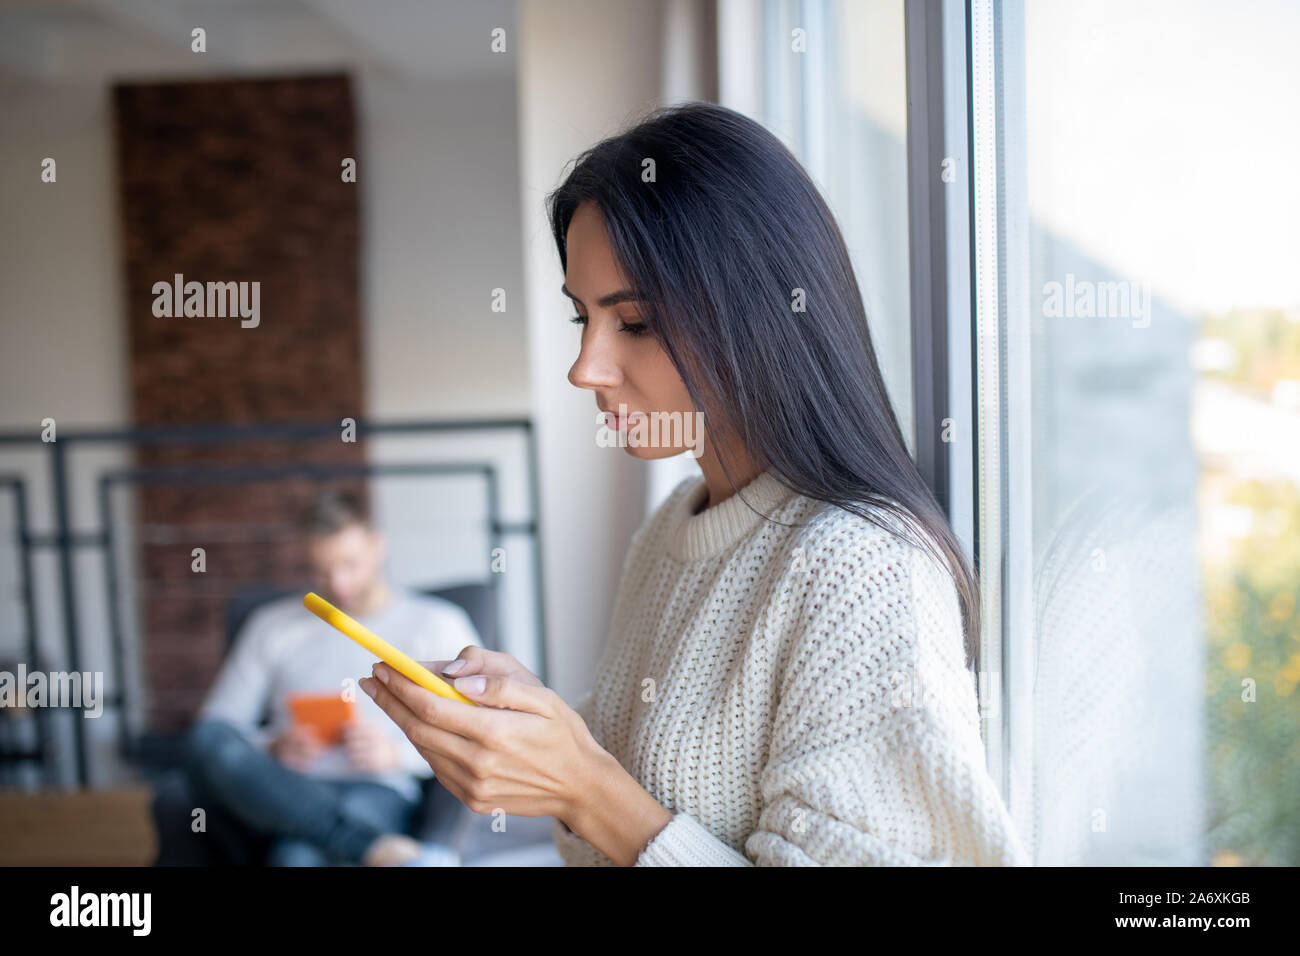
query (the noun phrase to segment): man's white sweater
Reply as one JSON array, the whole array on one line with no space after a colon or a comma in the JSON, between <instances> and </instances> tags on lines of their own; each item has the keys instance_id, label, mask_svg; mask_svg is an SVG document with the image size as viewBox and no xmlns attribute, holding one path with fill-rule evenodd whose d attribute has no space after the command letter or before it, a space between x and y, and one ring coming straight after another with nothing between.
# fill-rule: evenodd
<instances>
[{"instance_id":1,"label":"man's white sweater","mask_svg":"<svg viewBox=\"0 0 1300 956\"><path fill-rule=\"evenodd\" d=\"M974 681L965 664L960 609L953 579L930 557L900 537L838 507L791 492L769 469L724 501L697 514L708 493L703 477L685 478L636 533L624 563L611 626L593 690L576 706L595 738L674 817L643 850L635 865L1029 865L1029 858L985 765ZM556 820L553 837L567 865L614 865L610 859Z\"/></svg>"}]
</instances>

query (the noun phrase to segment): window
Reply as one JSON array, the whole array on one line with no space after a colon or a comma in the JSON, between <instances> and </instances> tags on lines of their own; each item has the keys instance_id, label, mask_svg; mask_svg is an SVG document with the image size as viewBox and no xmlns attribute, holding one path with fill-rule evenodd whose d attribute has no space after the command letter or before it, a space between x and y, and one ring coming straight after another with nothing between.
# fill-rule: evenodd
<instances>
[{"instance_id":1,"label":"window","mask_svg":"<svg viewBox=\"0 0 1300 956\"><path fill-rule=\"evenodd\" d=\"M1300 29L1300 7L1274 0L1246 6L1169 0L1083 4L1060 0L823 1L719 0L719 84L722 103L759 119L784 140L817 181L846 235L888 388L913 452L978 568L984 605L978 678L988 765L1039 865L1295 864L1300 858L1300 773L1293 742L1300 721L1300 260L1300 180L1288 175L1300 150L1300 128L1284 114L1285 91L1300 89L1300 67L1286 44Z\"/></svg>"},{"instance_id":2,"label":"window","mask_svg":"<svg viewBox=\"0 0 1300 956\"><path fill-rule=\"evenodd\" d=\"M1300 546L1300 445L1300 239L1300 183L1284 174L1300 146L1296 125L1277 112L1279 91L1300 89L1300 68L1282 40L1300 27L1300 11L1284 2L1241 5L1198 3L1079 4L1058 0L971 3L976 385L981 575L995 607L984 636L1005 679L1006 735L999 748L1014 813L1029 828L1039 865L1295 864L1300 787L1292 741L1300 719Z\"/></svg>"}]
</instances>

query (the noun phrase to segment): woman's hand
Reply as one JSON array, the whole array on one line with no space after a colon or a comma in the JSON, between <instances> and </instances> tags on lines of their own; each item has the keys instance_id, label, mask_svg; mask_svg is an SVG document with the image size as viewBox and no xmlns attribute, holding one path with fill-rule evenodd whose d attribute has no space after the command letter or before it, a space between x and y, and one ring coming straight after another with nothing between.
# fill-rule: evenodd
<instances>
[{"instance_id":1,"label":"woman's hand","mask_svg":"<svg viewBox=\"0 0 1300 956\"><path fill-rule=\"evenodd\" d=\"M466 677L480 674L499 676L540 687L545 685L541 681L510 654L487 650L479 646L469 645L461 651L453 661L438 660L421 663L434 673L452 678ZM454 666L450 671L448 665Z\"/></svg>"},{"instance_id":2,"label":"woman's hand","mask_svg":"<svg viewBox=\"0 0 1300 956\"><path fill-rule=\"evenodd\" d=\"M457 690L485 706L477 707L435 695L382 662L373 665L374 677L361 679L361 686L400 728L425 759L441 783L475 813L503 812L523 816L554 816L567 822L575 817L594 779L613 759L597 745L580 716L510 655L471 647L460 653L465 666L452 676ZM440 674L444 662L434 661L425 666ZM484 682L478 690L466 680Z\"/></svg>"}]
</instances>

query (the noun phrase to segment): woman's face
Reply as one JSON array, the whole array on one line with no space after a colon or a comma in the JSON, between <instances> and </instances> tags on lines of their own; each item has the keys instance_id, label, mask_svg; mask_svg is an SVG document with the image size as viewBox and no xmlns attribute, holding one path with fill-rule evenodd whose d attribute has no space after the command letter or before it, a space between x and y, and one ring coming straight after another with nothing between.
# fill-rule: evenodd
<instances>
[{"instance_id":1,"label":"woman's face","mask_svg":"<svg viewBox=\"0 0 1300 956\"><path fill-rule=\"evenodd\" d=\"M571 384L594 391L596 407L610 413L605 419L612 434L635 457L646 459L670 457L690 448L697 458L703 446L702 421L674 364L643 321L643 314L619 268L608 241L602 217L594 203L584 201L573 214L567 233L567 264L564 287L581 319L581 351L568 374ZM621 411L628 419L617 418Z\"/></svg>"}]
</instances>

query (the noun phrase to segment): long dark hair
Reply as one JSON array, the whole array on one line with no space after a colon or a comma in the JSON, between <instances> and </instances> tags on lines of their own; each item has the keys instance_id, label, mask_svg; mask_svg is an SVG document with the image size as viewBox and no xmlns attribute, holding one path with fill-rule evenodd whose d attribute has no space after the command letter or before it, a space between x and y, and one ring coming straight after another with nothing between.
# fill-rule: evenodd
<instances>
[{"instance_id":1,"label":"long dark hair","mask_svg":"<svg viewBox=\"0 0 1300 956\"><path fill-rule=\"evenodd\" d=\"M760 123L717 104L694 102L652 110L636 125L581 153L563 183L548 197L548 212L562 267L567 267L566 238L571 219L581 202L593 201L602 215L614 255L633 289L642 296L643 318L674 363L719 452L738 439L759 469L771 467L783 484L811 498L832 503L923 547L951 571L965 614L967 667L977 658L979 602L975 579L944 513L910 457L881 376L869 334L865 309L848 253L832 213L797 159ZM904 528L891 527L871 505L900 520ZM801 289L805 311L795 309Z\"/></svg>"}]
</instances>

